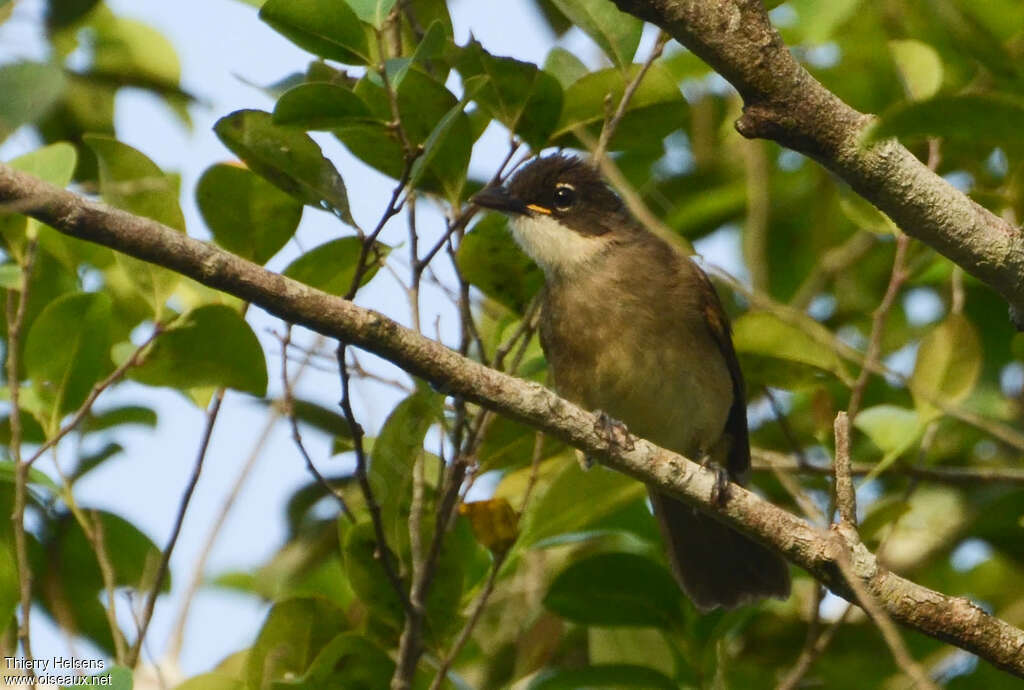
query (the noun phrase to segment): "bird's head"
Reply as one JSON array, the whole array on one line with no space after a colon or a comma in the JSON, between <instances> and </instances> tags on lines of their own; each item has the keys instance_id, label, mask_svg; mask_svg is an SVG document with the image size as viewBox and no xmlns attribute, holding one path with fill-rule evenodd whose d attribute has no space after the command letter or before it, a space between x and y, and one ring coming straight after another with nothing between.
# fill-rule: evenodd
<instances>
[{"instance_id":1,"label":"bird's head","mask_svg":"<svg viewBox=\"0 0 1024 690\"><path fill-rule=\"evenodd\" d=\"M576 157L557 154L533 161L517 173L505 187L492 186L484 189L472 199L477 205L505 213L509 218L514 237L526 253L537 262L549 277L570 275L590 263L619 239L618 235L633 227L620 199L605 183L596 169Z\"/></svg>"}]
</instances>

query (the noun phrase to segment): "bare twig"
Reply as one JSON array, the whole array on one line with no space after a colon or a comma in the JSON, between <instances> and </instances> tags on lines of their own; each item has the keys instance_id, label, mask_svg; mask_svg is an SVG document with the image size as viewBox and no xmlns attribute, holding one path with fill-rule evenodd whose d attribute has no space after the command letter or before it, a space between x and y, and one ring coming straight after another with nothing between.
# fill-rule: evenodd
<instances>
[{"instance_id":1,"label":"bare twig","mask_svg":"<svg viewBox=\"0 0 1024 690\"><path fill-rule=\"evenodd\" d=\"M282 401L284 413L289 421L292 439L303 458L307 468L324 490L336 500L342 513L348 518L350 522L355 522L355 518L350 510L342 493L333 487L317 469L305 447L294 410L293 383L289 378L287 357L281 357ZM279 336L282 346L282 351L287 351L291 342L292 325L286 324L284 335Z\"/></svg>"},{"instance_id":2,"label":"bare twig","mask_svg":"<svg viewBox=\"0 0 1024 690\"><path fill-rule=\"evenodd\" d=\"M30 466L48 450L58 444L67 434L76 429L89 413L100 394L123 377L127 370L139 364L141 357L146 350L163 331L164 326L158 323L154 325L153 331L147 338L127 359L105 378L93 386L88 396L71 417L60 429L56 434L45 441L27 461Z\"/></svg>"},{"instance_id":3,"label":"bare twig","mask_svg":"<svg viewBox=\"0 0 1024 690\"><path fill-rule=\"evenodd\" d=\"M872 326L862 368L852 388L847 412L852 423L860 410L865 388L872 372L878 365L881 353L881 344L888 315L898 296L900 290L907 277L906 265L906 257L910 239L908 235L899 233L896 240L896 250L889 282L881 303L874 311L872 317Z\"/></svg>"},{"instance_id":4,"label":"bare twig","mask_svg":"<svg viewBox=\"0 0 1024 690\"><path fill-rule=\"evenodd\" d=\"M852 528L856 527L857 522L856 511L856 492L852 481L850 467L850 427L849 418L846 412L841 411L837 414L834 424L835 444L834 471L835 493L835 504L838 508L840 519Z\"/></svg>"},{"instance_id":5,"label":"bare twig","mask_svg":"<svg viewBox=\"0 0 1024 690\"><path fill-rule=\"evenodd\" d=\"M219 388L216 392L207 413L207 419L191 474L181 499L168 542L161 556L152 587L146 598L140 620L138 635L126 658L125 665L132 669L136 665L154 610L155 602L169 571L169 562L179 536L191 498L198 483L215 424L218 418L225 392L225 388Z\"/></svg>"},{"instance_id":6,"label":"bare twig","mask_svg":"<svg viewBox=\"0 0 1024 690\"><path fill-rule=\"evenodd\" d=\"M737 485L732 487L726 504L712 500L716 475L681 456L631 436L628 444L608 445L593 416L538 385L490 369L377 313L287 278L153 221L89 201L0 163L0 203L12 199L35 199L27 214L68 235L89 240L170 269L259 306L278 317L370 351L456 396L537 428L601 460L609 466L675 496L761 541L842 593L845 588L819 529ZM878 600L894 620L983 657L1001 669L1024 678L1024 632L960 598L943 595L876 566L877 560L861 546L855 553L854 563L869 591L886 594Z\"/></svg>"},{"instance_id":7,"label":"bare twig","mask_svg":"<svg viewBox=\"0 0 1024 690\"><path fill-rule=\"evenodd\" d=\"M743 235L743 256L754 288L761 291L767 291L769 286L768 261L767 257L770 208L771 204L770 193L771 176L765 141L743 140L741 147L746 170L747 217Z\"/></svg>"},{"instance_id":8,"label":"bare twig","mask_svg":"<svg viewBox=\"0 0 1024 690\"><path fill-rule=\"evenodd\" d=\"M1024 469L1019 468L931 467L898 463L886 470L887 474L910 477L914 479L957 486L976 484L1024 485ZM830 475L834 472L830 466L804 463L785 454L760 448L752 448L753 467L754 471L780 471L794 473L805 473L819 475ZM850 470L852 476L866 476L878 468L874 463L851 463Z\"/></svg>"},{"instance_id":9,"label":"bare twig","mask_svg":"<svg viewBox=\"0 0 1024 690\"><path fill-rule=\"evenodd\" d=\"M668 41L671 37L663 31L659 31L654 47L636 75L625 87L614 114L604 123L597 142L592 151L593 161L598 162L604 158L608 143L619 125L633 96L652 65L661 55Z\"/></svg>"},{"instance_id":10,"label":"bare twig","mask_svg":"<svg viewBox=\"0 0 1024 690\"><path fill-rule=\"evenodd\" d=\"M6 303L6 318L8 326L6 372L10 398L10 436L9 451L15 466L15 486L14 507L12 516L19 587L19 599L22 616L18 626L18 637L28 668L28 672L33 688L37 687L31 647L30 623L32 584L33 578L28 556L28 547L24 519L27 502L29 463L23 461L21 450L22 436L20 401L20 353L22 345L21 338L28 303L37 245L37 240L31 239L27 245L23 262L20 288L17 292L17 304L15 298L16 291L8 289Z\"/></svg>"},{"instance_id":11,"label":"bare twig","mask_svg":"<svg viewBox=\"0 0 1024 690\"><path fill-rule=\"evenodd\" d=\"M937 686L914 660L907 649L901 636L890 618L871 592L869 592L855 572L845 542L836 535L833 535L834 551L836 562L854 593L858 603L872 619L890 650L897 664L914 682L917 688L927 690L937 690Z\"/></svg>"},{"instance_id":12,"label":"bare twig","mask_svg":"<svg viewBox=\"0 0 1024 690\"><path fill-rule=\"evenodd\" d=\"M790 671L776 687L776 690L794 690L816 661L829 647L840 627L844 624L853 608L853 604L847 604L838 618L825 629L812 637L809 634L807 642L796 662ZM815 621L819 621L817 609L820 605L821 599L820 594L816 599ZM818 588L819 594L822 588Z\"/></svg>"},{"instance_id":13,"label":"bare twig","mask_svg":"<svg viewBox=\"0 0 1024 690\"><path fill-rule=\"evenodd\" d=\"M465 646L483 613L494 588L498 576L507 556L507 551L495 555L486 581L483 588L472 606L472 612L460 631L454 643L442 661L430 686L430 690L440 690L443 683L452 665Z\"/></svg>"}]
</instances>

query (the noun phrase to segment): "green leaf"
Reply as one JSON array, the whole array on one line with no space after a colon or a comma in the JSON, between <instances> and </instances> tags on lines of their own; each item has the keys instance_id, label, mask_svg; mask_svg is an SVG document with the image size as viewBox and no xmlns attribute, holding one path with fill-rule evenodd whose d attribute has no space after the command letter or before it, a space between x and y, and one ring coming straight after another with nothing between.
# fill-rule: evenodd
<instances>
[{"instance_id":1,"label":"green leaf","mask_svg":"<svg viewBox=\"0 0 1024 690\"><path fill-rule=\"evenodd\" d=\"M318 145L306 133L273 124L271 113L255 110L240 110L222 118L215 124L214 130L223 143L246 163L250 169L305 204L335 212L343 221L354 226L344 182L334 165L324 157Z\"/></svg>"},{"instance_id":2,"label":"green leaf","mask_svg":"<svg viewBox=\"0 0 1024 690\"><path fill-rule=\"evenodd\" d=\"M110 345L111 300L105 293L75 293L58 298L50 303L33 323L25 344L25 368L37 395L48 407L48 419L39 419L49 436L56 432L61 416L65 413L78 408L87 397L93 385L111 370Z\"/></svg>"},{"instance_id":3,"label":"green leaf","mask_svg":"<svg viewBox=\"0 0 1024 690\"><path fill-rule=\"evenodd\" d=\"M861 410L854 421L854 426L865 433L879 449L883 451L883 456L865 479L867 481L879 475L894 463L898 458L915 445L931 419L913 410L889 404L881 404Z\"/></svg>"},{"instance_id":4,"label":"green leaf","mask_svg":"<svg viewBox=\"0 0 1024 690\"><path fill-rule=\"evenodd\" d=\"M574 54L563 48L556 46L548 53L542 69L556 78L565 90L589 72L587 66Z\"/></svg>"},{"instance_id":5,"label":"green leaf","mask_svg":"<svg viewBox=\"0 0 1024 690\"><path fill-rule=\"evenodd\" d=\"M100 74L119 83L128 83L153 90L178 92L181 68L179 59L172 43L158 30L137 20L105 14L92 23L97 35L93 45L94 55L90 72Z\"/></svg>"},{"instance_id":6,"label":"green leaf","mask_svg":"<svg viewBox=\"0 0 1024 690\"><path fill-rule=\"evenodd\" d=\"M349 89L339 85L327 82L308 82L294 87L282 94L275 105L273 113L273 120L275 124L300 127L306 130L329 130L357 121L367 120L371 118L370 110L358 95Z\"/></svg>"},{"instance_id":7,"label":"green leaf","mask_svg":"<svg viewBox=\"0 0 1024 690\"><path fill-rule=\"evenodd\" d=\"M681 617L681 594L675 581L665 567L646 557L629 553L612 552L591 556L572 564L559 574L549 588L543 602L545 608L573 622L584 625L649 627L668 628L679 622Z\"/></svg>"},{"instance_id":8,"label":"green leaf","mask_svg":"<svg viewBox=\"0 0 1024 690\"><path fill-rule=\"evenodd\" d=\"M132 378L149 385L186 389L198 387L229 387L258 396L265 396L267 384L267 367L261 346L251 328L236 310L224 305L213 304L199 307L182 316L161 334L146 353L141 364L128 372Z\"/></svg>"},{"instance_id":9,"label":"green leaf","mask_svg":"<svg viewBox=\"0 0 1024 690\"><path fill-rule=\"evenodd\" d=\"M283 271L283 275L334 295L346 295L351 290L362 248L362 241L357 237L347 237L329 241L307 252L296 259ZM390 247L378 242L367 256L368 266L361 278L360 285L364 285L372 279L390 251Z\"/></svg>"},{"instance_id":10,"label":"green leaf","mask_svg":"<svg viewBox=\"0 0 1024 690\"><path fill-rule=\"evenodd\" d=\"M0 93L4 94L0 101L0 142L23 124L36 121L54 107L64 91L66 84L64 73L58 65L45 63L27 62L18 62L0 66Z\"/></svg>"},{"instance_id":11,"label":"green leaf","mask_svg":"<svg viewBox=\"0 0 1024 690\"><path fill-rule=\"evenodd\" d=\"M231 674L216 672L205 673L191 678L179 685L175 686L174 690L245 690L245 685L242 681L234 678Z\"/></svg>"},{"instance_id":12,"label":"green leaf","mask_svg":"<svg viewBox=\"0 0 1024 690\"><path fill-rule=\"evenodd\" d=\"M382 561L381 548L391 548L385 545L378 548L374 527L371 522L365 521L350 527L346 536L343 549L344 569L352 589L363 604L368 607L377 621L395 629L401 629L404 613L404 608L388 577Z\"/></svg>"},{"instance_id":13,"label":"green leaf","mask_svg":"<svg viewBox=\"0 0 1024 690\"><path fill-rule=\"evenodd\" d=\"M888 43L890 52L911 100L918 101L930 98L936 94L941 86L943 77L942 62L936 50L926 43L912 39L892 40Z\"/></svg>"},{"instance_id":14,"label":"green leaf","mask_svg":"<svg viewBox=\"0 0 1024 690\"><path fill-rule=\"evenodd\" d=\"M395 0L346 0L349 6L352 8L359 19L379 29L383 26L395 4Z\"/></svg>"},{"instance_id":15,"label":"green leaf","mask_svg":"<svg viewBox=\"0 0 1024 690\"><path fill-rule=\"evenodd\" d=\"M88 134L83 137L84 142L92 149L98 161L101 193L106 202L134 214L150 218L181 232L185 232L185 222L178 199L179 195L177 178L164 173L147 157L137 150L110 137ZM114 257L131 278L135 287L146 299L158 319L162 317L165 303L181 280L179 275L171 271L117 252Z\"/></svg>"},{"instance_id":16,"label":"green leaf","mask_svg":"<svg viewBox=\"0 0 1024 690\"><path fill-rule=\"evenodd\" d=\"M538 499L534 500L523 517L522 531L518 545L525 548L552 536L583 531L600 520L632 502L642 500L646 493L644 485L621 474L598 466L584 473L575 461L569 461L544 494Z\"/></svg>"},{"instance_id":17,"label":"green leaf","mask_svg":"<svg viewBox=\"0 0 1024 690\"><path fill-rule=\"evenodd\" d=\"M50 524L42 547L47 557L33 566L37 577L62 593L60 613L54 618L74 626L75 631L91 640L107 653L113 654L113 643L105 610L99 595L104 589L104 581L93 545L72 515L64 514ZM95 530L101 530L115 587L129 587L145 592L153 587L153 578L161 552L152 540L131 523L117 515L82 505L81 510ZM52 598L44 596L41 600L53 616ZM171 580L168 576L161 587L161 592L170 591Z\"/></svg>"},{"instance_id":18,"label":"green leaf","mask_svg":"<svg viewBox=\"0 0 1024 690\"><path fill-rule=\"evenodd\" d=\"M625 114L609 144L613 150L628 148L648 148L661 145L662 138L682 125L687 106L675 80L664 66L657 62L652 65L629 101ZM620 101L627 85L643 67L632 65L625 70L607 69L589 73L568 87L564 93L562 113L551 139L571 144L575 141L571 134L577 127L587 127L593 137L597 136L608 114L607 101L614 109Z\"/></svg>"},{"instance_id":19,"label":"green leaf","mask_svg":"<svg viewBox=\"0 0 1024 690\"><path fill-rule=\"evenodd\" d=\"M603 688L642 688L646 690L674 690L679 687L674 681L657 670L642 666L627 664L596 664L585 668L565 669L553 669L540 672L529 684L528 690L576 690L580 688L596 689Z\"/></svg>"},{"instance_id":20,"label":"green leaf","mask_svg":"<svg viewBox=\"0 0 1024 690\"><path fill-rule=\"evenodd\" d=\"M799 16L798 29L804 42L811 45L823 43L831 39L838 28L854 14L861 0L831 0L831 2L823 3L816 0L788 0L790 4Z\"/></svg>"},{"instance_id":21,"label":"green leaf","mask_svg":"<svg viewBox=\"0 0 1024 690\"><path fill-rule=\"evenodd\" d=\"M610 0L553 0L558 9L574 24L592 38L617 67L624 68L632 62L642 34L643 22L637 18L619 11Z\"/></svg>"},{"instance_id":22,"label":"green leaf","mask_svg":"<svg viewBox=\"0 0 1024 690\"><path fill-rule=\"evenodd\" d=\"M196 185L196 201L206 223L218 244L233 253L263 265L280 250L294 234L302 217L302 205L292 197L247 169L227 164L216 164L206 170Z\"/></svg>"},{"instance_id":23,"label":"green leaf","mask_svg":"<svg viewBox=\"0 0 1024 690\"><path fill-rule=\"evenodd\" d=\"M98 672L84 677L86 678L93 679L91 683L84 686L87 687L101 686L113 688L115 690L133 690L133 671L125 666L115 665ZM73 690L84 685L76 683L75 685L69 686L62 686L62 690ZM54 668L54 673L58 670Z\"/></svg>"},{"instance_id":24,"label":"green leaf","mask_svg":"<svg viewBox=\"0 0 1024 690\"><path fill-rule=\"evenodd\" d=\"M56 483L46 474L34 467L29 469L28 478L28 483L36 487L45 489L49 492L55 495L59 494L60 489ZM7 460L0 460L0 482L5 482L13 485L15 481L15 466L13 461Z\"/></svg>"},{"instance_id":25,"label":"green leaf","mask_svg":"<svg viewBox=\"0 0 1024 690\"><path fill-rule=\"evenodd\" d=\"M268 0L260 9L259 15L262 20L300 47L321 57L349 64L368 64L371 60L366 31L355 12L344 2L333 0Z\"/></svg>"},{"instance_id":26,"label":"green leaf","mask_svg":"<svg viewBox=\"0 0 1024 690\"><path fill-rule=\"evenodd\" d=\"M477 102L510 130L518 134L535 149L543 148L557 123L562 106L562 89L557 79L541 70L536 65L511 58L494 56L485 51L475 40L460 51L456 66L464 79L474 76L488 77L474 97Z\"/></svg>"},{"instance_id":27,"label":"green leaf","mask_svg":"<svg viewBox=\"0 0 1024 690\"><path fill-rule=\"evenodd\" d=\"M408 185L411 189L418 187L431 164L457 123L464 117L463 112L470 99L487 78L482 76L468 78L464 85L466 92L462 99L447 112L424 142L420 155L414 162L410 171ZM458 199L458 194L461 190L461 183L451 198L454 204Z\"/></svg>"},{"instance_id":28,"label":"green leaf","mask_svg":"<svg viewBox=\"0 0 1024 690\"><path fill-rule=\"evenodd\" d=\"M345 632L338 635L323 648L310 665L305 675L287 686L296 690L319 690L323 688L333 688L359 690L370 690L388 687L395 665L386 652L365 636L354 632Z\"/></svg>"},{"instance_id":29,"label":"green leaf","mask_svg":"<svg viewBox=\"0 0 1024 690\"><path fill-rule=\"evenodd\" d=\"M475 224L465 236L458 250L457 263L463 278L486 295L521 314L530 300L539 290L543 284L543 274L533 261L517 246L507 228L507 221L503 215L491 213Z\"/></svg>"},{"instance_id":30,"label":"green leaf","mask_svg":"<svg viewBox=\"0 0 1024 690\"><path fill-rule=\"evenodd\" d=\"M792 375L800 376L797 371L778 368L778 360L810 367L835 374L840 380L845 381L849 378L844 365L835 351L821 343L831 340L831 335L824 327L807 317L800 327L786 322L768 311L753 311L742 315L733 323L733 341L737 352L746 356L750 366L745 366L744 371L753 378L792 388L793 380L785 380ZM814 333L819 333L821 337L815 338Z\"/></svg>"},{"instance_id":31,"label":"green leaf","mask_svg":"<svg viewBox=\"0 0 1024 690\"><path fill-rule=\"evenodd\" d=\"M86 433L109 429L123 425L132 424L155 428L157 423L157 413L151 408L135 405L126 405L108 409L101 412L95 411L84 420L80 428Z\"/></svg>"},{"instance_id":32,"label":"green leaf","mask_svg":"<svg viewBox=\"0 0 1024 690\"><path fill-rule=\"evenodd\" d=\"M951 314L931 330L923 339L918 350L916 362L910 381L910 387L915 400L915 405L923 416L929 416L937 411L930 399L938 399L954 404L964 400L974 388L982 371L983 354L979 337L971 323L962 314Z\"/></svg>"},{"instance_id":33,"label":"green leaf","mask_svg":"<svg viewBox=\"0 0 1024 690\"><path fill-rule=\"evenodd\" d=\"M928 100L907 102L896 106L882 114L879 120L864 136L869 143L891 137L904 138L940 137L956 141L1011 146L1020 140L1020 124L1024 119L1024 100L1003 94L987 93L975 93L949 96L937 96Z\"/></svg>"},{"instance_id":34,"label":"green leaf","mask_svg":"<svg viewBox=\"0 0 1024 690\"><path fill-rule=\"evenodd\" d=\"M87 134L83 138L96 155L99 161L101 191L105 201L126 211L155 220L184 233L185 222L178 199L179 193L176 178L166 174L147 157L134 148L107 136Z\"/></svg>"},{"instance_id":35,"label":"green leaf","mask_svg":"<svg viewBox=\"0 0 1024 690\"><path fill-rule=\"evenodd\" d=\"M30 173L55 186L63 188L67 186L71 181L77 160L77 154L74 146L66 142L57 142L18 157L10 161L9 165L19 170Z\"/></svg>"},{"instance_id":36,"label":"green leaf","mask_svg":"<svg viewBox=\"0 0 1024 690\"><path fill-rule=\"evenodd\" d=\"M440 419L443 398L428 388L420 388L397 405L386 420L373 446L369 471L370 484L381 507L381 516L387 538L394 544L401 544L408 533L404 518L408 511L411 494L413 466L418 456L424 453L423 440L428 429Z\"/></svg>"},{"instance_id":37,"label":"green leaf","mask_svg":"<svg viewBox=\"0 0 1024 690\"><path fill-rule=\"evenodd\" d=\"M345 613L329 600L317 597L291 599L275 604L268 614L248 655L245 671L247 686L254 688L267 688L273 680L287 680L305 673L315 658L328 643L347 628Z\"/></svg>"}]
</instances>

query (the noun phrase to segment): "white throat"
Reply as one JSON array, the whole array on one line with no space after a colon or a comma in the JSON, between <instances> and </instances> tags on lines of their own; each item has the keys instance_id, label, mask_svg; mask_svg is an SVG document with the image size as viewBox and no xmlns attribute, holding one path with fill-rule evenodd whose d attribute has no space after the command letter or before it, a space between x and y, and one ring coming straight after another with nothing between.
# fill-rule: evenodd
<instances>
[{"instance_id":1,"label":"white throat","mask_svg":"<svg viewBox=\"0 0 1024 690\"><path fill-rule=\"evenodd\" d=\"M607 239L600 235L583 235L563 226L552 216L535 215L517 215L510 218L510 225L513 236L524 252L532 258L547 275L571 275L591 262L601 253L607 243Z\"/></svg>"}]
</instances>

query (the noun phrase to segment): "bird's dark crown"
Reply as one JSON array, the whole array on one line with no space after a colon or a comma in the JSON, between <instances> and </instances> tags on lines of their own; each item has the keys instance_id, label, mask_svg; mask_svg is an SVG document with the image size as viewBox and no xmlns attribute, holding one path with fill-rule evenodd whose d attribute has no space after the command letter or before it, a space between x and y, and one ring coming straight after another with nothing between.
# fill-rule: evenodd
<instances>
[{"instance_id":1,"label":"bird's dark crown","mask_svg":"<svg viewBox=\"0 0 1024 690\"><path fill-rule=\"evenodd\" d=\"M556 154L534 160L513 176L504 191L491 188L481 193L475 200L481 205L508 213L551 216L577 232L584 234L602 234L610 229L612 220L621 222L624 212L622 201L608 186L594 167L575 156Z\"/></svg>"}]
</instances>

